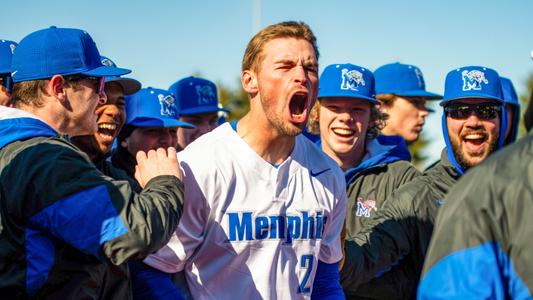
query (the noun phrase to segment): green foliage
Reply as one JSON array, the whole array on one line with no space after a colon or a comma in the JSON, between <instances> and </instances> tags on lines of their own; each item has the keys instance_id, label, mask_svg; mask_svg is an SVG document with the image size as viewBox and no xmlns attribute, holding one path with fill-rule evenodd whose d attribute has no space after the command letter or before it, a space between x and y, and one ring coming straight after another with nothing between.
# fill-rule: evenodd
<instances>
[{"instance_id":1,"label":"green foliage","mask_svg":"<svg viewBox=\"0 0 533 300\"><path fill-rule=\"evenodd\" d=\"M525 135L526 135L526 130L524 124L524 112L525 112L528 105L530 104L531 98L533 95L533 72L531 72L525 82L527 87L526 93L524 94L519 95L520 102L521 106L521 117L520 115L521 120L519 124L519 132L518 136L521 137Z\"/></svg>"},{"instance_id":2,"label":"green foliage","mask_svg":"<svg viewBox=\"0 0 533 300\"><path fill-rule=\"evenodd\" d=\"M423 154L425 149L428 147L429 143L428 139L427 139L422 134L418 140L408 146L410 152L412 157L412 162L414 166L420 170L423 168L425 162L428 158L428 156Z\"/></svg>"},{"instance_id":3,"label":"green foliage","mask_svg":"<svg viewBox=\"0 0 533 300\"><path fill-rule=\"evenodd\" d=\"M220 82L216 84L219 92L219 98L220 102L226 109L231 110L227 121L231 121L242 118L249 110L249 103L248 94L242 89L241 82L240 78L238 78L236 88L229 87Z\"/></svg>"}]
</instances>

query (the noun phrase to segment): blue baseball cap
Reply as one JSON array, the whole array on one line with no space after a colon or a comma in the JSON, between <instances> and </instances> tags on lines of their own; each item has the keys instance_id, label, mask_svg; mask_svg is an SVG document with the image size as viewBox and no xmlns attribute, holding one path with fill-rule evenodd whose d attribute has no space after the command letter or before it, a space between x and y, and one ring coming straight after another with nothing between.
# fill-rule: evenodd
<instances>
[{"instance_id":1,"label":"blue baseball cap","mask_svg":"<svg viewBox=\"0 0 533 300\"><path fill-rule=\"evenodd\" d=\"M50 78L55 75L69 75L80 74L90 76L118 76L130 73L130 70L102 65L99 52L91 36L86 32L80 29L60 28L53 26L52 27L34 32L28 35L21 40L13 56L12 67L12 75L14 82L19 82L33 80Z\"/></svg>"},{"instance_id":2,"label":"blue baseball cap","mask_svg":"<svg viewBox=\"0 0 533 300\"><path fill-rule=\"evenodd\" d=\"M133 94L137 92L141 89L141 83L137 80L131 78L127 78L118 76L105 76L105 82L107 83L111 82L115 82L121 86L125 95L129 95ZM113 61L107 57L101 56L100 58L102 65L110 67L117 67Z\"/></svg>"},{"instance_id":3,"label":"blue baseball cap","mask_svg":"<svg viewBox=\"0 0 533 300\"><path fill-rule=\"evenodd\" d=\"M428 100L435 100L442 99L442 96L437 94L426 91L425 86L425 82L422 73L418 67L412 65L397 63L393 63L384 65L375 70L374 75L376 83L376 94L392 94L400 96L413 97L424 97Z\"/></svg>"},{"instance_id":4,"label":"blue baseball cap","mask_svg":"<svg viewBox=\"0 0 533 300\"><path fill-rule=\"evenodd\" d=\"M443 106L447 105L450 101L467 98L480 98L494 100L501 102L503 101L500 78L498 74L495 70L481 66L465 66L453 70L448 73L445 80L445 87L444 98L440 105Z\"/></svg>"},{"instance_id":5,"label":"blue baseball cap","mask_svg":"<svg viewBox=\"0 0 533 300\"><path fill-rule=\"evenodd\" d=\"M504 77L500 77L501 85L502 89L503 99L506 104L514 105L515 106L519 106L519 100L513 84L510 79Z\"/></svg>"},{"instance_id":6,"label":"blue baseball cap","mask_svg":"<svg viewBox=\"0 0 533 300\"><path fill-rule=\"evenodd\" d=\"M228 112L228 110L218 106L218 102L217 89L215 84L208 80L191 76L177 81L169 87L169 91L175 96L181 107L180 115L191 115L223 111Z\"/></svg>"},{"instance_id":7,"label":"blue baseball cap","mask_svg":"<svg viewBox=\"0 0 533 300\"><path fill-rule=\"evenodd\" d=\"M351 64L331 64L326 67L320 76L319 83L318 98L333 97L346 97L366 100L374 104L380 104L375 98L374 77L372 73L366 68Z\"/></svg>"},{"instance_id":8,"label":"blue baseball cap","mask_svg":"<svg viewBox=\"0 0 533 300\"><path fill-rule=\"evenodd\" d=\"M139 90L137 93L126 97L126 112L127 118L125 123L139 127L174 127L195 128L195 126L189 123L185 122L179 120L179 104L170 92L165 90L150 87Z\"/></svg>"},{"instance_id":9,"label":"blue baseball cap","mask_svg":"<svg viewBox=\"0 0 533 300\"><path fill-rule=\"evenodd\" d=\"M12 63L12 59L14 51L17 46L17 43L9 40L0 40L0 74L12 73L11 67Z\"/></svg>"}]
</instances>

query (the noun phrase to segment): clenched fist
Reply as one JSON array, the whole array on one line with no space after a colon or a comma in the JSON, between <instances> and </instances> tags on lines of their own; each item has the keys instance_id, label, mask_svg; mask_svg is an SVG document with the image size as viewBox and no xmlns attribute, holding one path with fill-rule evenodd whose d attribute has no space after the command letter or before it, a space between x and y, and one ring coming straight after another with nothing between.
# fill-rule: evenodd
<instances>
[{"instance_id":1,"label":"clenched fist","mask_svg":"<svg viewBox=\"0 0 533 300\"><path fill-rule=\"evenodd\" d=\"M176 153L176 150L173 146L166 149L160 148L156 150L151 150L147 153L143 151L138 151L136 155L137 163L135 173L135 178L141 186L143 188L154 177L162 175L173 175L180 179L181 179L181 175Z\"/></svg>"}]
</instances>

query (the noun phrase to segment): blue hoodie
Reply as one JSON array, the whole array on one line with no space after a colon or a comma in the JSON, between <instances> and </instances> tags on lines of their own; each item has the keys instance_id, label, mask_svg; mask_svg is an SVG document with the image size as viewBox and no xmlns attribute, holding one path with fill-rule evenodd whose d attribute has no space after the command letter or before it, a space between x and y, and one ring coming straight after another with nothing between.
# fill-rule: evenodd
<instances>
[{"instance_id":1,"label":"blue hoodie","mask_svg":"<svg viewBox=\"0 0 533 300\"><path fill-rule=\"evenodd\" d=\"M18 109L1 106L0 109L0 149L13 142L27 140L36 137L51 137L58 134L54 129L34 116L28 113Z\"/></svg>"}]
</instances>

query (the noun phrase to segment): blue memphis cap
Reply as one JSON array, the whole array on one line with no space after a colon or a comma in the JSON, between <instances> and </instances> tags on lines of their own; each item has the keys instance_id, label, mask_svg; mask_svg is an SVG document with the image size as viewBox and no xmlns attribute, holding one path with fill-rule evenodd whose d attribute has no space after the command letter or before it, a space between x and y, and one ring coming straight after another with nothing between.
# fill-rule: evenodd
<instances>
[{"instance_id":1,"label":"blue memphis cap","mask_svg":"<svg viewBox=\"0 0 533 300\"><path fill-rule=\"evenodd\" d=\"M228 110L218 106L218 102L217 89L215 84L208 80L191 76L177 81L169 87L169 91L175 96L181 107L180 115L191 115L223 111L228 112Z\"/></svg>"},{"instance_id":2,"label":"blue memphis cap","mask_svg":"<svg viewBox=\"0 0 533 300\"><path fill-rule=\"evenodd\" d=\"M515 89L513 84L510 79L504 77L500 77L501 85L502 89L503 99L504 100L506 104L514 105L515 106L519 106L519 100Z\"/></svg>"},{"instance_id":3,"label":"blue memphis cap","mask_svg":"<svg viewBox=\"0 0 533 300\"><path fill-rule=\"evenodd\" d=\"M501 102L503 102L500 79L499 75L495 70L481 66L465 66L453 70L448 73L445 80L445 87L444 98L440 105L444 106L451 101L467 98L478 98L494 100Z\"/></svg>"},{"instance_id":4,"label":"blue memphis cap","mask_svg":"<svg viewBox=\"0 0 533 300\"><path fill-rule=\"evenodd\" d=\"M366 100L374 104L380 104L375 98L374 77L372 73L366 68L351 64L331 64L326 67L320 76L319 83L318 98L331 97L346 97Z\"/></svg>"},{"instance_id":5,"label":"blue memphis cap","mask_svg":"<svg viewBox=\"0 0 533 300\"><path fill-rule=\"evenodd\" d=\"M384 65L375 70L374 75L376 83L376 94L392 94L400 96L413 97L424 97L428 100L435 100L442 99L442 96L437 94L426 91L423 75L419 68L413 65L397 63L393 63Z\"/></svg>"},{"instance_id":6,"label":"blue memphis cap","mask_svg":"<svg viewBox=\"0 0 533 300\"><path fill-rule=\"evenodd\" d=\"M89 76L117 76L126 74L131 72L130 70L102 65L99 52L96 45L90 35L81 29L61 28L53 27L33 32L21 40L13 57L12 68L12 75L14 82L18 82L25 81L50 78L55 75L68 75L81 74Z\"/></svg>"},{"instance_id":7,"label":"blue memphis cap","mask_svg":"<svg viewBox=\"0 0 533 300\"><path fill-rule=\"evenodd\" d=\"M11 73L12 71L11 67L13 54L17 45L17 43L9 40L0 40L0 74L2 74Z\"/></svg>"},{"instance_id":8,"label":"blue memphis cap","mask_svg":"<svg viewBox=\"0 0 533 300\"><path fill-rule=\"evenodd\" d=\"M115 82L121 86L125 95L129 95L133 94L137 92L141 89L141 83L137 80L131 78L127 78L118 76L105 76L105 82L107 83L111 82ZM105 56L100 56L101 63L105 66L118 68L112 60Z\"/></svg>"},{"instance_id":9,"label":"blue memphis cap","mask_svg":"<svg viewBox=\"0 0 533 300\"><path fill-rule=\"evenodd\" d=\"M127 118L125 123L140 127L174 127L195 128L194 125L179 120L179 104L170 92L165 90L150 87L139 90L137 93L126 97L126 112Z\"/></svg>"}]
</instances>

